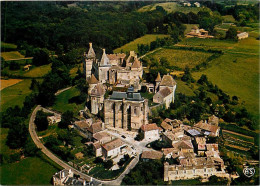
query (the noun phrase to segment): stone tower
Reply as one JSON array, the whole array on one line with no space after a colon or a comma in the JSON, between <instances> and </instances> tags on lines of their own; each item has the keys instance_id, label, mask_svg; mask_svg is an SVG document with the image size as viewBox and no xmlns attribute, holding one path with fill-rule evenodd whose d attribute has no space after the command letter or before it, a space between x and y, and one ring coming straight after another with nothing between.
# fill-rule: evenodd
<instances>
[{"instance_id":1,"label":"stone tower","mask_svg":"<svg viewBox=\"0 0 260 186\"><path fill-rule=\"evenodd\" d=\"M160 84L162 79L161 78L159 71L157 77L155 80L156 84L155 89L155 93L158 91L159 87Z\"/></svg>"},{"instance_id":2,"label":"stone tower","mask_svg":"<svg viewBox=\"0 0 260 186\"><path fill-rule=\"evenodd\" d=\"M89 43L89 50L87 54L85 52L84 55L83 68L83 72L86 79L87 81L91 76L91 75L93 63L95 61L96 57L94 50L92 47L92 43Z\"/></svg>"}]
</instances>

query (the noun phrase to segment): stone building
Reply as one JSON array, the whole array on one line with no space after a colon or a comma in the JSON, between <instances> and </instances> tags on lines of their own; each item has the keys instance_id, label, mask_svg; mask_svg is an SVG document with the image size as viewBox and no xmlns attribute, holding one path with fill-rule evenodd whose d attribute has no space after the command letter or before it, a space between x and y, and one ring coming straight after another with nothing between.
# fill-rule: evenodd
<instances>
[{"instance_id":1,"label":"stone building","mask_svg":"<svg viewBox=\"0 0 260 186\"><path fill-rule=\"evenodd\" d=\"M214 38L214 36L208 34L208 33L209 32L204 29L200 29L196 26L194 26L189 33L186 34L186 37L190 38L190 37L205 38Z\"/></svg>"},{"instance_id":2,"label":"stone building","mask_svg":"<svg viewBox=\"0 0 260 186\"><path fill-rule=\"evenodd\" d=\"M169 163L168 162L164 163L164 181L177 180L181 180L199 178L197 177L207 178L213 175L225 177L229 175L225 173L224 168L224 163L222 159L217 159L219 160L209 157L198 157L191 159L187 159L187 161L181 161L184 163L169 165Z\"/></svg>"},{"instance_id":3,"label":"stone building","mask_svg":"<svg viewBox=\"0 0 260 186\"><path fill-rule=\"evenodd\" d=\"M105 89L103 85L99 83L99 84L96 85L91 91L90 98L91 96L91 113L94 114L98 114L98 112L102 110L104 101Z\"/></svg>"},{"instance_id":4,"label":"stone building","mask_svg":"<svg viewBox=\"0 0 260 186\"><path fill-rule=\"evenodd\" d=\"M164 75L162 79L161 78L159 72L158 75L155 81L156 81L155 91L156 93L153 97L153 102L156 103L164 103L167 109L168 107L169 109L170 103L174 102L174 98L176 86L177 85L172 76L168 74L169 75Z\"/></svg>"},{"instance_id":5,"label":"stone building","mask_svg":"<svg viewBox=\"0 0 260 186\"><path fill-rule=\"evenodd\" d=\"M160 138L159 131L159 127L155 124L157 123L152 123L154 124L146 124L141 126L141 130L144 135L144 139L146 140L150 140L152 141L156 140Z\"/></svg>"},{"instance_id":6,"label":"stone building","mask_svg":"<svg viewBox=\"0 0 260 186\"><path fill-rule=\"evenodd\" d=\"M148 100L141 97L140 93L136 93L132 91L134 90L129 88L127 92L120 92L114 91L110 97L109 99L104 100L104 115L105 125L108 126L116 128L122 128L126 130L131 130L136 131L144 124L148 124Z\"/></svg>"},{"instance_id":7,"label":"stone building","mask_svg":"<svg viewBox=\"0 0 260 186\"><path fill-rule=\"evenodd\" d=\"M114 85L118 85L116 84L122 85L133 86L138 91L141 87L139 83L141 78L143 74L143 70L142 63L138 60L137 56L134 51L130 51L130 54L127 59L124 53L112 54L106 54L105 49L103 49L103 53L100 62L97 58L90 42L90 46L88 54L84 53L84 60L83 65L84 69L84 73L86 80L90 79L92 73L97 78L99 82L103 84L108 83Z\"/></svg>"}]
</instances>

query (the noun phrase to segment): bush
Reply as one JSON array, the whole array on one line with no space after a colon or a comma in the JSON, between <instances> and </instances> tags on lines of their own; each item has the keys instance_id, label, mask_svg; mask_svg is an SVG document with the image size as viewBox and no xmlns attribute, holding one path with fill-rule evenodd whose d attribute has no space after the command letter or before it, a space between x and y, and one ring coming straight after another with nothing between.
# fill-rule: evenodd
<instances>
[{"instance_id":1,"label":"bush","mask_svg":"<svg viewBox=\"0 0 260 186\"><path fill-rule=\"evenodd\" d=\"M109 169L113 166L113 161L111 160L109 160L103 163L104 164L104 168Z\"/></svg>"},{"instance_id":2,"label":"bush","mask_svg":"<svg viewBox=\"0 0 260 186\"><path fill-rule=\"evenodd\" d=\"M103 159L100 157L96 157L94 161L94 163L98 164L103 163Z\"/></svg>"}]
</instances>

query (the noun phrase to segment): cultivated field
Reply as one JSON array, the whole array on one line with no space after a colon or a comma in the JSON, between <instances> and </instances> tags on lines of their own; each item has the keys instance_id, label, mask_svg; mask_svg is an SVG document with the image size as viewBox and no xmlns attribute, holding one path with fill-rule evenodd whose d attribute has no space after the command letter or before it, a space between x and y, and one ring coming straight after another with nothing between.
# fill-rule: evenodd
<instances>
[{"instance_id":1,"label":"cultivated field","mask_svg":"<svg viewBox=\"0 0 260 186\"><path fill-rule=\"evenodd\" d=\"M7 109L8 107L12 107L16 105L21 106L23 105L23 100L24 102L25 97L31 93L31 90L29 89L31 82L31 80L27 79L24 80L14 85L1 90L1 111L3 111Z\"/></svg>"},{"instance_id":2,"label":"cultivated field","mask_svg":"<svg viewBox=\"0 0 260 186\"><path fill-rule=\"evenodd\" d=\"M259 66L259 56L258 52L259 48L259 40L256 40L256 34L252 32L249 32L250 37L246 39L237 42L221 40L213 39L205 39L193 38L185 39L176 45L202 48L209 49L214 49L221 50L225 53L218 58L212 60L211 65L207 68L201 71L192 73L193 77L197 79L203 74L207 75L208 78L212 83L217 85L223 90L231 96L236 95L244 104L247 109L258 117L259 93L258 87L259 83L259 74L258 70Z\"/></svg>"},{"instance_id":3,"label":"cultivated field","mask_svg":"<svg viewBox=\"0 0 260 186\"><path fill-rule=\"evenodd\" d=\"M224 15L226 16L222 16L224 24L225 23L234 23L235 21L234 17L231 15Z\"/></svg>"},{"instance_id":4,"label":"cultivated field","mask_svg":"<svg viewBox=\"0 0 260 186\"><path fill-rule=\"evenodd\" d=\"M1 86L0 90L4 90L3 89L16 84L22 81L21 79L9 79L7 80L1 79Z\"/></svg>"},{"instance_id":5,"label":"cultivated field","mask_svg":"<svg viewBox=\"0 0 260 186\"><path fill-rule=\"evenodd\" d=\"M17 47L17 45L3 42L1 42L1 48L4 53L6 49L11 50L15 50Z\"/></svg>"},{"instance_id":6,"label":"cultivated field","mask_svg":"<svg viewBox=\"0 0 260 186\"><path fill-rule=\"evenodd\" d=\"M161 38L168 37L168 35L158 34L148 34L144 36L136 39L133 41L122 46L123 47L118 48L113 51L115 53L121 53L122 51L126 53L126 52L133 51L138 52L138 50L136 49L138 49L137 45L140 44L150 44L151 42L156 40L156 38Z\"/></svg>"},{"instance_id":7,"label":"cultivated field","mask_svg":"<svg viewBox=\"0 0 260 186\"><path fill-rule=\"evenodd\" d=\"M47 74L47 73L51 71L51 64L46 64L48 65L38 66L40 67L35 67L24 73L23 74L24 77L42 77Z\"/></svg>"},{"instance_id":8,"label":"cultivated field","mask_svg":"<svg viewBox=\"0 0 260 186\"><path fill-rule=\"evenodd\" d=\"M204 62L213 54L210 53L194 51L183 50L175 49L170 49L164 48L162 49L157 51L147 56L154 58L158 60L163 57L165 57L170 64L172 66L176 66L183 69L187 66L190 68L194 68L195 66Z\"/></svg>"},{"instance_id":9,"label":"cultivated field","mask_svg":"<svg viewBox=\"0 0 260 186\"><path fill-rule=\"evenodd\" d=\"M1 53L1 57L5 58L3 59L7 61L8 60L17 59L24 58L24 56L17 51L13 51L11 52L3 52Z\"/></svg>"},{"instance_id":10,"label":"cultivated field","mask_svg":"<svg viewBox=\"0 0 260 186\"><path fill-rule=\"evenodd\" d=\"M185 13L193 12L196 13L202 9L203 8L191 7L184 7L180 5L175 2L168 2L166 3L160 3L149 5L143 7L138 10L139 12L152 11L156 9L156 6L160 6L164 8L167 12L173 12L177 11Z\"/></svg>"}]
</instances>

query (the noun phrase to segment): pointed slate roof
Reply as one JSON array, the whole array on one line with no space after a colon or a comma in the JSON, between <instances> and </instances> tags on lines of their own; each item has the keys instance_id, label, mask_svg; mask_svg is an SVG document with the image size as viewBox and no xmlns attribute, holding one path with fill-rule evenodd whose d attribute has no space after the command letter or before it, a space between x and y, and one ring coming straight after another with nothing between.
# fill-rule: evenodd
<instances>
[{"instance_id":1,"label":"pointed slate roof","mask_svg":"<svg viewBox=\"0 0 260 186\"><path fill-rule=\"evenodd\" d=\"M161 77L159 71L157 77L155 81L161 81Z\"/></svg>"},{"instance_id":2,"label":"pointed slate roof","mask_svg":"<svg viewBox=\"0 0 260 186\"><path fill-rule=\"evenodd\" d=\"M99 82L94 75L95 74L92 74L90 79L88 81L89 84L97 84Z\"/></svg>"},{"instance_id":3,"label":"pointed slate roof","mask_svg":"<svg viewBox=\"0 0 260 186\"><path fill-rule=\"evenodd\" d=\"M92 43L89 43L89 50L87 56L89 58L95 58L95 56L96 56L93 48L92 47Z\"/></svg>"},{"instance_id":4,"label":"pointed slate roof","mask_svg":"<svg viewBox=\"0 0 260 186\"><path fill-rule=\"evenodd\" d=\"M103 49L103 53L100 64L102 66L108 65L109 63L109 59L106 54L105 49Z\"/></svg>"}]
</instances>

